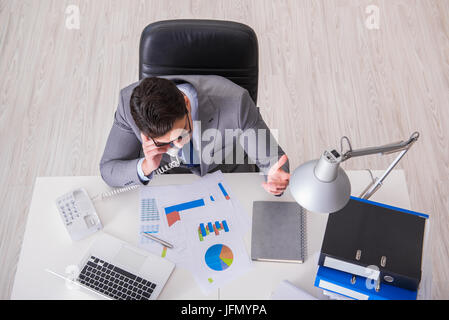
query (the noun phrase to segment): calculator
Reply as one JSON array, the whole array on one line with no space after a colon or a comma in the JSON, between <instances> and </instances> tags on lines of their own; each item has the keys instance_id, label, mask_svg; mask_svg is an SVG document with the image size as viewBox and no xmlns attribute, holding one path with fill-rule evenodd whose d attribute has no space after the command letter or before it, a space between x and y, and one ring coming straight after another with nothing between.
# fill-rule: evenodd
<instances>
[{"instance_id":1,"label":"calculator","mask_svg":"<svg viewBox=\"0 0 449 320\"><path fill-rule=\"evenodd\" d=\"M92 202L89 196L84 188L79 188L63 195L56 199L56 204L63 222L69 234L73 241L78 241L102 229L103 227Z\"/></svg>"}]
</instances>

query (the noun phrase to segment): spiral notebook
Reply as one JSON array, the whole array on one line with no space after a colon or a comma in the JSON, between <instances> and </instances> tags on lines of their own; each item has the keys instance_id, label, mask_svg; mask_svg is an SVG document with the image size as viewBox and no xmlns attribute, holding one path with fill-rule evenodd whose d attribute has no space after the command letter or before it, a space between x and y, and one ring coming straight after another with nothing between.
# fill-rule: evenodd
<instances>
[{"instance_id":1,"label":"spiral notebook","mask_svg":"<svg viewBox=\"0 0 449 320\"><path fill-rule=\"evenodd\" d=\"M251 253L252 260L261 261L304 263L306 256L306 233L306 220L304 212L301 206L294 202L264 201L254 201L253 206Z\"/></svg>"}]
</instances>

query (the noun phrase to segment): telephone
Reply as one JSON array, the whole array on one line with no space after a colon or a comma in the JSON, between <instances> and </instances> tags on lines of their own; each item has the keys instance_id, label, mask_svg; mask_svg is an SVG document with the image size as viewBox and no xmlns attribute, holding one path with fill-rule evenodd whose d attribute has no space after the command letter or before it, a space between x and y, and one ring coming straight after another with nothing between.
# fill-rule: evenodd
<instances>
[{"instance_id":1,"label":"telephone","mask_svg":"<svg viewBox=\"0 0 449 320\"><path fill-rule=\"evenodd\" d=\"M56 199L56 205L65 226L69 234L73 241L80 240L99 230L101 230L103 227L94 207L92 202L85 189L81 188L72 191Z\"/></svg>"},{"instance_id":2,"label":"telephone","mask_svg":"<svg viewBox=\"0 0 449 320\"><path fill-rule=\"evenodd\" d=\"M99 200L103 200L110 197L139 188L139 185L132 185L121 188L117 188L111 191L100 193L91 199L84 188L75 189L63 195L56 199L56 205L65 226L73 241L80 240L97 231L102 229L103 227L94 207L93 202ZM181 162L177 155L180 149L176 147L172 147L167 152L174 160L168 164L160 167L154 171L154 174L161 174L175 167L179 167Z\"/></svg>"}]
</instances>

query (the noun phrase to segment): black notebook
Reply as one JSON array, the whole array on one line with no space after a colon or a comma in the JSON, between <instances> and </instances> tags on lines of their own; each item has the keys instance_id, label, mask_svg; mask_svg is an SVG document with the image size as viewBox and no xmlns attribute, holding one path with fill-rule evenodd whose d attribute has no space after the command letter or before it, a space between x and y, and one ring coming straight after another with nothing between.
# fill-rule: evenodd
<instances>
[{"instance_id":1,"label":"black notebook","mask_svg":"<svg viewBox=\"0 0 449 320\"><path fill-rule=\"evenodd\" d=\"M251 254L252 260L262 261L304 263L306 255L306 219L302 207L295 202L267 201L254 201L253 206L252 229Z\"/></svg>"},{"instance_id":2,"label":"black notebook","mask_svg":"<svg viewBox=\"0 0 449 320\"><path fill-rule=\"evenodd\" d=\"M417 290L421 277L421 265L425 224L427 215L362 199L352 197L347 205L339 211L329 215L320 255L319 264L323 266L366 277L374 273L381 282L387 283L411 290Z\"/></svg>"}]
</instances>

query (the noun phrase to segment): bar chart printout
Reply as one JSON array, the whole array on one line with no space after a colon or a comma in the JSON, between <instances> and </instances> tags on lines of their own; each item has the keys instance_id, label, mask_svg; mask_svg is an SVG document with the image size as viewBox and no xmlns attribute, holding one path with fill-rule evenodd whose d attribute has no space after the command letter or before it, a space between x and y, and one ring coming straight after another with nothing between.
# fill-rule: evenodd
<instances>
[{"instance_id":1,"label":"bar chart printout","mask_svg":"<svg viewBox=\"0 0 449 320\"><path fill-rule=\"evenodd\" d=\"M230 197L224 187L221 182L219 183L218 184L218 185L226 200L230 200Z\"/></svg>"},{"instance_id":2,"label":"bar chart printout","mask_svg":"<svg viewBox=\"0 0 449 320\"><path fill-rule=\"evenodd\" d=\"M182 185L153 186L141 188L141 204L140 229L141 237L140 245L145 249L178 264L191 272L204 294L208 295L215 289L219 288L251 268L251 261L246 251L242 236L250 228L251 223L237 198L233 197L231 188L227 185L222 173L218 171L207 175L190 184ZM144 236L145 233L155 235L175 245L173 249L165 249L159 244Z\"/></svg>"},{"instance_id":3,"label":"bar chart printout","mask_svg":"<svg viewBox=\"0 0 449 320\"><path fill-rule=\"evenodd\" d=\"M167 207L164 210L166 215L168 226L171 227L176 221L180 221L181 219L180 214L181 212L186 210L203 206L205 206L205 203L203 199L199 199L195 200L178 204Z\"/></svg>"},{"instance_id":4,"label":"bar chart printout","mask_svg":"<svg viewBox=\"0 0 449 320\"><path fill-rule=\"evenodd\" d=\"M215 234L215 236L217 236L222 232L229 232L229 228L226 220L224 220L220 222L218 221L205 223L201 223L198 228L198 236L200 241L204 241L205 237L211 234Z\"/></svg>"}]
</instances>

